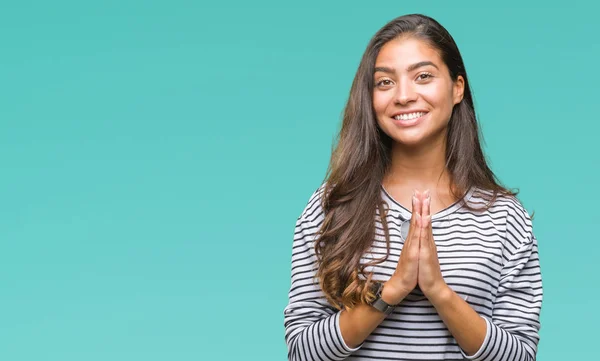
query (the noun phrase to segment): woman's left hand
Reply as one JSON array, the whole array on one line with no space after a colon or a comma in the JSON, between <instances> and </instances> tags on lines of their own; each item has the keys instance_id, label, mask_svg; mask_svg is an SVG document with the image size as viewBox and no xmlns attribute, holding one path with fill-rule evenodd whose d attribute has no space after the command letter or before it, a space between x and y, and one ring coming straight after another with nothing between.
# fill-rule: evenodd
<instances>
[{"instance_id":1,"label":"woman's left hand","mask_svg":"<svg viewBox=\"0 0 600 361\"><path fill-rule=\"evenodd\" d=\"M433 238L433 234L431 222L431 208L430 206L431 200L428 190L423 193L419 193L422 201L421 225L421 233L419 253L418 278L418 283L419 287L426 297L432 302L440 296L448 287L442 275L437 254L437 248Z\"/></svg>"}]
</instances>

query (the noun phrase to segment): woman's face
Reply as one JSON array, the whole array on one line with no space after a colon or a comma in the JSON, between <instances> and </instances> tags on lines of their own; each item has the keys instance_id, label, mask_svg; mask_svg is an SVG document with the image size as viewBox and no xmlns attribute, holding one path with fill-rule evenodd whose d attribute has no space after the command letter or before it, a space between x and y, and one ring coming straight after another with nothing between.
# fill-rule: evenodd
<instances>
[{"instance_id":1,"label":"woman's face","mask_svg":"<svg viewBox=\"0 0 600 361\"><path fill-rule=\"evenodd\" d=\"M407 146L427 144L445 136L446 129L452 113L453 106L462 100L464 88L464 78L460 75L456 82L452 81L447 67L436 50L421 40L413 38L402 38L390 41L382 47L376 59L374 77L373 104L379 127L395 141Z\"/></svg>"}]
</instances>

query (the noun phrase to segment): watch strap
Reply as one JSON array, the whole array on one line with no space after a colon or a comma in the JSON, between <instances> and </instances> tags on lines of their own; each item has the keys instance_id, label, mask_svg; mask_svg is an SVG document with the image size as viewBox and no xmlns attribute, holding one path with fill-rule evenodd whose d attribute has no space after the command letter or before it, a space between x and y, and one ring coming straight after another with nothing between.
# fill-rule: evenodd
<instances>
[{"instance_id":1,"label":"watch strap","mask_svg":"<svg viewBox=\"0 0 600 361\"><path fill-rule=\"evenodd\" d=\"M385 302L381 297L384 284L379 282L374 285L375 289L375 299L370 305L381 312L383 312L386 316L390 314L394 311L396 305L391 305Z\"/></svg>"},{"instance_id":2,"label":"watch strap","mask_svg":"<svg viewBox=\"0 0 600 361\"><path fill-rule=\"evenodd\" d=\"M390 314L394 311L395 307L395 306L387 304L385 301L383 301L381 297L378 297L371 305L371 306L384 313L386 316Z\"/></svg>"}]
</instances>

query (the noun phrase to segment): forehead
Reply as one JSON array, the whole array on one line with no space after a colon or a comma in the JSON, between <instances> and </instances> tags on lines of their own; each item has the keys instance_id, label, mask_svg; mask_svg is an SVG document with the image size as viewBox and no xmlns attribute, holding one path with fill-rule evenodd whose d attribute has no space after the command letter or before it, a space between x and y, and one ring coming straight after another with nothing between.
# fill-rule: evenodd
<instances>
[{"instance_id":1,"label":"forehead","mask_svg":"<svg viewBox=\"0 0 600 361\"><path fill-rule=\"evenodd\" d=\"M413 37L406 38L398 38L390 41L383 45L376 59L376 65L385 65L385 64L405 67L406 66L422 61L429 60L439 66L444 66L443 62L437 50L424 41Z\"/></svg>"}]
</instances>

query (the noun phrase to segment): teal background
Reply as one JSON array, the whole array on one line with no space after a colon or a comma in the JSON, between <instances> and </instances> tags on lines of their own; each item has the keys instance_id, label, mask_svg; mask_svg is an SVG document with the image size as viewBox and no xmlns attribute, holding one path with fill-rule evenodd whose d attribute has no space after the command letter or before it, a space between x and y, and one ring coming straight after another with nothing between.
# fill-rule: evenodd
<instances>
[{"instance_id":1,"label":"teal background","mask_svg":"<svg viewBox=\"0 0 600 361\"><path fill-rule=\"evenodd\" d=\"M398 15L419 12L435 17L451 32L461 49L470 78L492 168L506 185L521 189L520 198L529 211L535 211L534 230L539 241L545 291L539 361L593 359L599 314L597 207L599 176L598 123L598 6L593 2L512 1L488 5L478 1L410 3L397 1L274 2L116 1L87 2L58 0L2 2L0 9L0 306L0 360L286 360L283 323L289 280L291 249L295 221L325 174L332 143L356 68L369 39L385 23Z\"/></svg>"}]
</instances>

